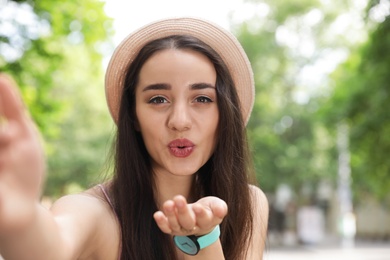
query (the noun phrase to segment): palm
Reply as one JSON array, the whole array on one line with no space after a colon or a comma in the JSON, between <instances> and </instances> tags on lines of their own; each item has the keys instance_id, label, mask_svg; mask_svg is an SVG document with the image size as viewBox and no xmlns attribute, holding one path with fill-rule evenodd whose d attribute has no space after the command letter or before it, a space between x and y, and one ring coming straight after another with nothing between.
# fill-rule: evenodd
<instances>
[{"instance_id":1,"label":"palm","mask_svg":"<svg viewBox=\"0 0 390 260\"><path fill-rule=\"evenodd\" d=\"M196 202L191 204L188 204L183 196L176 196L173 200L169 200L164 203L161 210L155 213L154 217L161 230L166 233L176 235L184 235L197 234L197 235L209 233L216 225L220 224L227 213L227 204L219 198L210 196L202 198Z\"/></svg>"}]
</instances>

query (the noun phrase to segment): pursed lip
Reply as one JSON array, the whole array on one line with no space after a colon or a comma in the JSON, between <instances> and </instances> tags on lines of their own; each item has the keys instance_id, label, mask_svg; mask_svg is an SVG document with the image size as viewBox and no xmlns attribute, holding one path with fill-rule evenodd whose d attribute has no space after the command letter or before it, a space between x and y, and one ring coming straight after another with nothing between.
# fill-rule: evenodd
<instances>
[{"instance_id":1,"label":"pursed lip","mask_svg":"<svg viewBox=\"0 0 390 260\"><path fill-rule=\"evenodd\" d=\"M190 155L194 149L195 145L189 140L184 138L182 139L176 139L172 141L168 144L168 146L170 153L176 157L180 157L182 158L186 157Z\"/></svg>"}]
</instances>

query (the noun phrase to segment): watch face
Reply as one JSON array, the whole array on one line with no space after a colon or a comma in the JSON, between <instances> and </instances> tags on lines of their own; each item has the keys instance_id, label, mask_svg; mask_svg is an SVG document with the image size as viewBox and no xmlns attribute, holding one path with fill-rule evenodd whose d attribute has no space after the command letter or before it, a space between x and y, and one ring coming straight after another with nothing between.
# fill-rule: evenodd
<instances>
[{"instance_id":1,"label":"watch face","mask_svg":"<svg viewBox=\"0 0 390 260\"><path fill-rule=\"evenodd\" d=\"M195 236L174 236L174 241L177 247L182 251L187 254L191 255L195 255L199 252L200 248L199 244Z\"/></svg>"}]
</instances>

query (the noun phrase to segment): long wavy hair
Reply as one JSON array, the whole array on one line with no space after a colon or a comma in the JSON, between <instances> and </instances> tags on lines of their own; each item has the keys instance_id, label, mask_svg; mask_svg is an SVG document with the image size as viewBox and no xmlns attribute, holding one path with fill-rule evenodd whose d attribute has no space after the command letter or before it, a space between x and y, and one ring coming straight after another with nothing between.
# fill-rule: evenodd
<instances>
[{"instance_id":1,"label":"long wavy hair","mask_svg":"<svg viewBox=\"0 0 390 260\"><path fill-rule=\"evenodd\" d=\"M117 126L117 133L114 145L114 175L110 191L121 229L121 260L139 260L176 259L176 251L171 237L160 230L154 220L153 215L157 210L154 176L150 161L150 156L145 147L141 134L136 130L135 93L140 70L145 62L156 52L168 49L188 49L196 51L208 57L214 65L217 75L216 86L219 114L219 120L216 147L212 157L197 171L191 194L196 200L205 196L217 196L227 203L229 212L221 224L221 241L224 253L226 259L244 259L252 235L253 219L252 205L249 184L255 180L246 136L245 124L240 109L240 104L231 75L220 56L210 47L201 41L191 36L175 35L150 42L143 47L128 69L126 75Z\"/></svg>"}]
</instances>

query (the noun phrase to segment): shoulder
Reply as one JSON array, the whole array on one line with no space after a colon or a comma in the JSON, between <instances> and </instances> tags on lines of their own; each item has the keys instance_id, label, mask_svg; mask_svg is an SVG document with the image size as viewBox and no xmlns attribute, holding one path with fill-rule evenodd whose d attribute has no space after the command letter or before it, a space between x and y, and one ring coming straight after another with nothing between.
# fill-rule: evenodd
<instances>
[{"instance_id":1,"label":"shoulder","mask_svg":"<svg viewBox=\"0 0 390 260\"><path fill-rule=\"evenodd\" d=\"M254 220L253 223L253 229L252 238L249 247L248 255L247 259L262 259L263 252L265 247L266 241L268 223L269 211L269 206L267 198L263 191L259 187L252 185L249 186L251 192L253 212L253 216Z\"/></svg>"},{"instance_id":2,"label":"shoulder","mask_svg":"<svg viewBox=\"0 0 390 260\"><path fill-rule=\"evenodd\" d=\"M50 209L57 223L63 237L68 243L70 248L79 258L90 257L96 254L104 255L113 248L118 248L119 240L119 227L115 215L110 206L105 199L101 191L97 186L82 193L64 196L57 200ZM110 243L105 239L111 236Z\"/></svg>"},{"instance_id":3,"label":"shoulder","mask_svg":"<svg viewBox=\"0 0 390 260\"><path fill-rule=\"evenodd\" d=\"M268 217L269 207L268 200L266 196L262 190L258 187L254 185L249 185L250 193L251 191L252 204L256 212L260 210L260 214L266 216L264 217Z\"/></svg>"},{"instance_id":4,"label":"shoulder","mask_svg":"<svg viewBox=\"0 0 390 260\"><path fill-rule=\"evenodd\" d=\"M50 209L54 216L68 217L71 218L72 216L77 217L79 221L87 220L90 221L95 219L94 216L106 216L113 215L113 213L110 206L107 202L99 188L97 186L90 189L80 193L76 194L67 195L60 198L54 203Z\"/></svg>"},{"instance_id":5,"label":"shoulder","mask_svg":"<svg viewBox=\"0 0 390 260\"><path fill-rule=\"evenodd\" d=\"M268 226L269 208L268 200L266 196L262 190L258 187L253 185L249 185L252 201L253 213L255 229L260 230L265 234Z\"/></svg>"}]
</instances>

